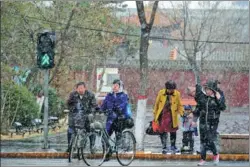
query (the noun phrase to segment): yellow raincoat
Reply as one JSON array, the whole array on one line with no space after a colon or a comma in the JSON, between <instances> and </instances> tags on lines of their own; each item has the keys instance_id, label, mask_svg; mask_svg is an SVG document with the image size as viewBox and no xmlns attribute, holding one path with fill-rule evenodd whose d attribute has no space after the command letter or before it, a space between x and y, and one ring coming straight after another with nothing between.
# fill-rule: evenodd
<instances>
[{"instance_id":1,"label":"yellow raincoat","mask_svg":"<svg viewBox=\"0 0 250 167\"><path fill-rule=\"evenodd\" d=\"M184 110L183 106L181 102L181 99L180 92L176 90L174 90L174 92L172 96L171 97L171 108L172 116L173 128L179 127L178 126L179 122L178 117L178 113L182 116L184 112ZM166 102L166 89L163 89L158 92L158 93L154 107L153 113L154 115L154 120L157 124L158 123L158 119L163 109Z\"/></svg>"}]
</instances>

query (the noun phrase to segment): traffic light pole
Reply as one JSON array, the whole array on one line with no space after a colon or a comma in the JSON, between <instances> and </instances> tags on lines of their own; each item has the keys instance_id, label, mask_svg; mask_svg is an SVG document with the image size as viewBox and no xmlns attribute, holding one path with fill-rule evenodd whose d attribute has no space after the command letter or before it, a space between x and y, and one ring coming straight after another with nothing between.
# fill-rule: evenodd
<instances>
[{"instance_id":1,"label":"traffic light pole","mask_svg":"<svg viewBox=\"0 0 250 167\"><path fill-rule=\"evenodd\" d=\"M49 75L49 71L50 70L46 69L44 71L44 121L43 119L44 127L44 149L48 149L49 148L48 139L48 129L49 131L48 126L48 89Z\"/></svg>"},{"instance_id":2,"label":"traffic light pole","mask_svg":"<svg viewBox=\"0 0 250 167\"><path fill-rule=\"evenodd\" d=\"M44 126L43 131L44 129L44 149L48 149L49 148L48 135L49 128L48 127L48 112L49 107L48 102L48 95L49 75L49 69L50 69L54 67L54 58L55 52L54 54L55 43L56 35L55 37L55 32L49 32L48 30L44 30L43 33L38 33L37 44L37 62L38 68L42 69L43 72L44 70L44 121L43 119Z\"/></svg>"}]
</instances>

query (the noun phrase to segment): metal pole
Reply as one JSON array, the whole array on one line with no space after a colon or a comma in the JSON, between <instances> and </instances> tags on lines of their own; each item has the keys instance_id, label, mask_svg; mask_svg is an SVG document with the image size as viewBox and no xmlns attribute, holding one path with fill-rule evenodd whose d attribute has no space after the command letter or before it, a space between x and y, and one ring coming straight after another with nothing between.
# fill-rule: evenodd
<instances>
[{"instance_id":1,"label":"metal pole","mask_svg":"<svg viewBox=\"0 0 250 167\"><path fill-rule=\"evenodd\" d=\"M249 71L249 77L248 75L249 79L248 87L249 91L249 102L248 106L249 112L250 114L250 64L249 49L249 45L250 47L249 43L247 47L246 45L246 54L245 54L247 58L248 56L248 61L249 65L248 63ZM250 32L250 28L248 25L248 34ZM248 9L250 9L250 5L248 5ZM250 153L249 151L249 155L250 157ZM249 127L250 129L250 124Z\"/></svg>"},{"instance_id":2,"label":"metal pole","mask_svg":"<svg viewBox=\"0 0 250 167\"><path fill-rule=\"evenodd\" d=\"M47 69L45 70L44 71L44 121L43 119L44 127L44 149L48 149L49 148L48 141L48 90L49 74L49 70Z\"/></svg>"}]
</instances>

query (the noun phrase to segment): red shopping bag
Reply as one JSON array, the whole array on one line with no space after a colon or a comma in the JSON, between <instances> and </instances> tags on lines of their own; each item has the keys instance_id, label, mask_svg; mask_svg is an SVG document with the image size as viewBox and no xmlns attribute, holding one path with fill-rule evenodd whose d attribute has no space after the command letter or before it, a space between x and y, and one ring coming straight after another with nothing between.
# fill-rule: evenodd
<instances>
[{"instance_id":1,"label":"red shopping bag","mask_svg":"<svg viewBox=\"0 0 250 167\"><path fill-rule=\"evenodd\" d=\"M158 124L154 121L152 121L152 125L154 133L155 132L159 132L160 126L159 128L159 124Z\"/></svg>"},{"instance_id":2,"label":"red shopping bag","mask_svg":"<svg viewBox=\"0 0 250 167\"><path fill-rule=\"evenodd\" d=\"M158 124L153 120L154 121L150 121L149 124L149 125L146 130L146 134L151 135L159 135L160 134L159 131L159 124Z\"/></svg>"}]
</instances>

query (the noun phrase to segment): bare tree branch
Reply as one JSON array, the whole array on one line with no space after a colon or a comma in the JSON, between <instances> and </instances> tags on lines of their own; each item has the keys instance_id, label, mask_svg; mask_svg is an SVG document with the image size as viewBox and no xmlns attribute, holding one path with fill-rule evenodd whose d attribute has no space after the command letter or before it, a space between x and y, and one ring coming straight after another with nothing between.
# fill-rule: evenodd
<instances>
[{"instance_id":1,"label":"bare tree branch","mask_svg":"<svg viewBox=\"0 0 250 167\"><path fill-rule=\"evenodd\" d=\"M36 1L34 1L35 5L38 10L38 12L45 21L47 21L47 18L43 15L41 10L38 6ZM53 29L53 26L52 28L51 24L49 24L50 28Z\"/></svg>"},{"instance_id":2,"label":"bare tree branch","mask_svg":"<svg viewBox=\"0 0 250 167\"><path fill-rule=\"evenodd\" d=\"M154 21L156 12L158 7L158 2L160 1L155 1L153 7L151 15L149 25L148 23L150 30L152 28Z\"/></svg>"},{"instance_id":3,"label":"bare tree branch","mask_svg":"<svg viewBox=\"0 0 250 167\"><path fill-rule=\"evenodd\" d=\"M62 62L65 56L64 41L65 43L66 34L69 28L74 15L76 11L77 10L73 10L75 9L73 8L70 15L64 30L61 36L62 41L61 46L61 52L60 57L57 64L56 65L56 66L49 81L50 84L56 75L60 65L61 65ZM78 1L75 6L75 8L79 6L80 3Z\"/></svg>"},{"instance_id":4,"label":"bare tree branch","mask_svg":"<svg viewBox=\"0 0 250 167\"><path fill-rule=\"evenodd\" d=\"M17 7L13 6L15 11L20 15L24 22L29 28L27 28L25 27L24 29L28 34L31 40L33 45L33 49L35 48L35 44L34 33L33 29L32 29L30 24L29 23L28 19L26 19L24 15L17 9L15 8ZM33 55L33 52L29 52L31 53L30 56L31 54L31 59L34 64L35 60L35 59ZM29 46L28 48L31 50Z\"/></svg>"},{"instance_id":5,"label":"bare tree branch","mask_svg":"<svg viewBox=\"0 0 250 167\"><path fill-rule=\"evenodd\" d=\"M141 25L145 24L145 28L147 23L146 21L146 18L145 13L143 1L136 1L137 11L139 19ZM144 12L141 12L142 11Z\"/></svg>"}]
</instances>

